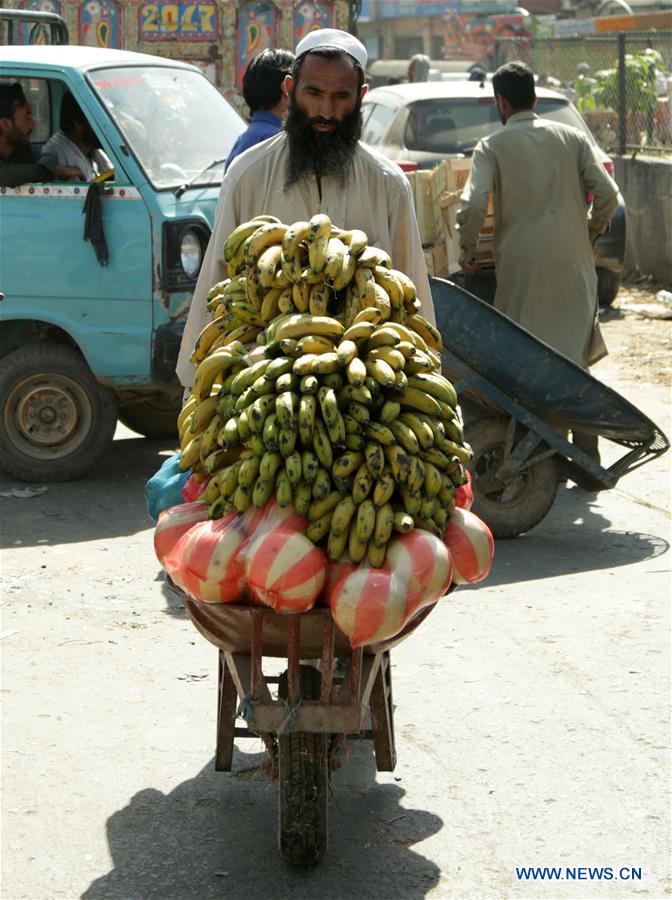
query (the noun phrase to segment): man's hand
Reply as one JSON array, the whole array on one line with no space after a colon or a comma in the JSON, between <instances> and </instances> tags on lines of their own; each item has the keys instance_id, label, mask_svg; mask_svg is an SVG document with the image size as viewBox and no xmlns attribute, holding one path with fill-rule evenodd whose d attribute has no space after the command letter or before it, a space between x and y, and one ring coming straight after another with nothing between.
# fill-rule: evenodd
<instances>
[{"instance_id":1,"label":"man's hand","mask_svg":"<svg viewBox=\"0 0 672 900\"><path fill-rule=\"evenodd\" d=\"M58 179L69 179L76 178L81 181L86 181L86 178L80 167L76 166L67 166L59 165L55 167L54 172Z\"/></svg>"},{"instance_id":2,"label":"man's hand","mask_svg":"<svg viewBox=\"0 0 672 900\"><path fill-rule=\"evenodd\" d=\"M479 270L479 266L477 258L475 256L468 259L464 258L460 259L460 266L463 273L468 274L474 274Z\"/></svg>"}]
</instances>

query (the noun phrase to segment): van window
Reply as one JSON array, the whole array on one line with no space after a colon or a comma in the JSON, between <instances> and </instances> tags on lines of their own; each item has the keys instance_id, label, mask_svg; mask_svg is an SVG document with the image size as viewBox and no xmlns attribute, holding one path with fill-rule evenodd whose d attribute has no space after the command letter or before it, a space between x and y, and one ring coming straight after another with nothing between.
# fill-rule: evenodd
<instances>
[{"instance_id":1,"label":"van window","mask_svg":"<svg viewBox=\"0 0 672 900\"><path fill-rule=\"evenodd\" d=\"M374 145L380 142L386 133L396 111L380 104L366 104L372 108L365 123L362 135L363 142Z\"/></svg>"},{"instance_id":2,"label":"van window","mask_svg":"<svg viewBox=\"0 0 672 900\"><path fill-rule=\"evenodd\" d=\"M96 70L91 75L94 87L144 170L155 187L163 189L176 187L195 178L195 184L210 184L223 178L223 162L209 169L209 164L216 160L225 160L235 140L245 129L245 123L213 85L199 72L178 68L144 66Z\"/></svg>"},{"instance_id":3,"label":"van window","mask_svg":"<svg viewBox=\"0 0 672 900\"><path fill-rule=\"evenodd\" d=\"M7 76L3 76L0 81L4 84L20 83L36 122L36 126L31 135L31 144L43 145L52 133L52 115L49 83L46 79L30 78L22 78Z\"/></svg>"}]
</instances>

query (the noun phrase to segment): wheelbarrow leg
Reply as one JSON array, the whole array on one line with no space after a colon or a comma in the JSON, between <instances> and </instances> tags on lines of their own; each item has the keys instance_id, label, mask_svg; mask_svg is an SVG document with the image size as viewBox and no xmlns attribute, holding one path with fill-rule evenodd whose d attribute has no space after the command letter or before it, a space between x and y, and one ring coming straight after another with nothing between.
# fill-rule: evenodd
<instances>
[{"instance_id":1,"label":"wheelbarrow leg","mask_svg":"<svg viewBox=\"0 0 672 900\"><path fill-rule=\"evenodd\" d=\"M226 663L224 652L219 650L219 675L218 698L217 729L215 760L215 770L230 772L232 765L237 697L236 687Z\"/></svg>"},{"instance_id":2,"label":"wheelbarrow leg","mask_svg":"<svg viewBox=\"0 0 672 900\"><path fill-rule=\"evenodd\" d=\"M372 688L370 702L375 757L377 771L393 771L396 765L396 754L394 734L392 688L391 679L391 664L389 651L385 651Z\"/></svg>"}]
</instances>

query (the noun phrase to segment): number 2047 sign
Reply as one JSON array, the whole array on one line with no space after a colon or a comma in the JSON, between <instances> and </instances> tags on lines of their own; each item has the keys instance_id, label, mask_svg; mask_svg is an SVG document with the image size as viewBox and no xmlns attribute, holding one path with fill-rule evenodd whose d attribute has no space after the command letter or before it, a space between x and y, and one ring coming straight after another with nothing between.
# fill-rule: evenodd
<instances>
[{"instance_id":1,"label":"number 2047 sign","mask_svg":"<svg viewBox=\"0 0 672 900\"><path fill-rule=\"evenodd\" d=\"M140 39L150 41L172 40L189 41L211 41L216 39L217 29L217 10L214 2L172 2L172 0L157 0L157 2L141 4L139 8L139 23Z\"/></svg>"}]
</instances>

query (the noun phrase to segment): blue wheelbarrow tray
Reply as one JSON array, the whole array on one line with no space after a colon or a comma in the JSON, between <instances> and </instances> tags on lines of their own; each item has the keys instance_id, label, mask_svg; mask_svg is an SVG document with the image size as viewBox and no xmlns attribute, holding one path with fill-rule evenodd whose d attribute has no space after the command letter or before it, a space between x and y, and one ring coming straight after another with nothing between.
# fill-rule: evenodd
<instances>
[{"instance_id":1,"label":"blue wheelbarrow tray","mask_svg":"<svg viewBox=\"0 0 672 900\"><path fill-rule=\"evenodd\" d=\"M529 429L566 461L567 475L590 491L612 488L621 476L667 450L670 442L656 424L620 395L493 307L449 281L432 277L430 281L438 328L443 338L442 363L445 371L454 382L461 400L463 395ZM567 439L570 430L599 436L627 448L627 452L606 469Z\"/></svg>"}]
</instances>

